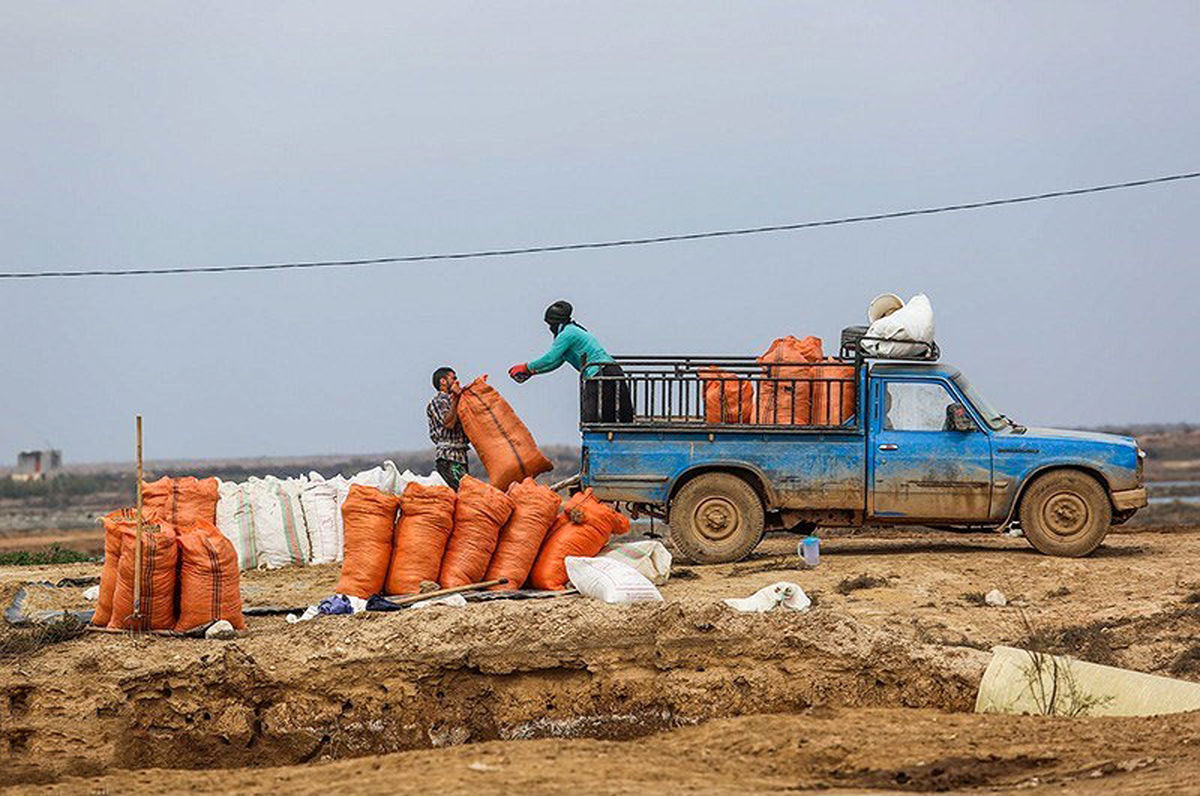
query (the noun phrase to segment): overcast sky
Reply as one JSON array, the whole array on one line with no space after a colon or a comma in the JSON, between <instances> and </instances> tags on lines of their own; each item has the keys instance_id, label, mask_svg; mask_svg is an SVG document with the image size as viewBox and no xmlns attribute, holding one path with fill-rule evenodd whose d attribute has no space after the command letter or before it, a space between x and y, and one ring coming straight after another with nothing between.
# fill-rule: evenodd
<instances>
[{"instance_id":1,"label":"overcast sky","mask_svg":"<svg viewBox=\"0 0 1200 796\"><path fill-rule=\"evenodd\" d=\"M1200 2L1151 3L453 2L4 2L0 10L0 271L171 266L382 256L613 238L825 218L1074 187L1200 169ZM868 299L882 291L931 295L942 349L1001 410L1028 424L1200 420L1200 356L1195 352L1200 250L1200 181L1023 206L768 236L486 261L258 274L0 282L0 329L7 341L0 409L0 465L13 463L18 449L54 444L73 462L131 458L133 414L145 414L150 458L377 451L425 446L430 371L446 362L466 377L487 372L543 443L577 440L576 374L567 369L514 386L504 372L541 353L551 339L540 317L547 303L565 297L612 353L762 353L775 336L819 334L832 350L841 327L862 322Z\"/></svg>"}]
</instances>

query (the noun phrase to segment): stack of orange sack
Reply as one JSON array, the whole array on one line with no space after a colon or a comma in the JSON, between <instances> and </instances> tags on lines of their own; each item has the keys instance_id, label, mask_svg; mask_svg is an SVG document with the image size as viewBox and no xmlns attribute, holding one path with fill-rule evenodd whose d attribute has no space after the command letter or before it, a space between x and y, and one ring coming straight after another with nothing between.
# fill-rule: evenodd
<instances>
[{"instance_id":1,"label":"stack of orange sack","mask_svg":"<svg viewBox=\"0 0 1200 796\"><path fill-rule=\"evenodd\" d=\"M137 617L134 613L134 589L136 562L136 510L126 508L104 516L105 552L98 603L92 624L116 629L187 631L224 619L236 629L244 629L237 557L234 547L216 528L217 479L165 478L144 487L141 588Z\"/></svg>"},{"instance_id":2,"label":"stack of orange sack","mask_svg":"<svg viewBox=\"0 0 1200 796\"><path fill-rule=\"evenodd\" d=\"M398 498L367 486L353 485L342 510L345 530L345 557L336 592L366 599L380 593L389 595L416 594L432 583L445 589L504 578L506 583L491 587L497 590L516 590L527 584L534 588L560 590L566 588L565 556L594 556L613 535L629 531L629 519L596 499L590 489L569 499L560 513L561 500L555 492L529 477L510 483L505 491L466 475L457 493L448 487L411 483Z\"/></svg>"},{"instance_id":3,"label":"stack of orange sack","mask_svg":"<svg viewBox=\"0 0 1200 796\"><path fill-rule=\"evenodd\" d=\"M824 357L821 338L811 336L801 339L788 336L774 340L768 351L758 358L767 379L761 382L756 401L752 381L713 367L703 369L700 373L705 405L705 422L712 424L744 423L772 425L799 425L836 426L853 417L855 410L854 366L838 359Z\"/></svg>"}]
</instances>

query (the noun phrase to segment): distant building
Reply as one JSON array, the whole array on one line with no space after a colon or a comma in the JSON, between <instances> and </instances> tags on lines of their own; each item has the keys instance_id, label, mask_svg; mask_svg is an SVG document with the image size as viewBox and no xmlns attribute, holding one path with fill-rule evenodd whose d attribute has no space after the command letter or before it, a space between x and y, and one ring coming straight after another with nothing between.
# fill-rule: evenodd
<instances>
[{"instance_id":1,"label":"distant building","mask_svg":"<svg viewBox=\"0 0 1200 796\"><path fill-rule=\"evenodd\" d=\"M25 481L42 479L53 476L62 466L62 455L60 450L46 450L23 451L18 454L16 468L12 475L13 480Z\"/></svg>"}]
</instances>

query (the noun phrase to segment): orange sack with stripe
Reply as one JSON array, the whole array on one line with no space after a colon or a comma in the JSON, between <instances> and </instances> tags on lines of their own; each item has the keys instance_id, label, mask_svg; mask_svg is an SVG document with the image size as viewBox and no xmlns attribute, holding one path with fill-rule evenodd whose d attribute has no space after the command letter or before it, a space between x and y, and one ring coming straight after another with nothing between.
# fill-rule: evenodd
<instances>
[{"instance_id":1,"label":"orange sack with stripe","mask_svg":"<svg viewBox=\"0 0 1200 796\"><path fill-rule=\"evenodd\" d=\"M612 534L623 534L630 530L630 519L597 500L590 488L568 500L561 515L557 518L544 543L530 574L530 582L536 589L565 590L568 580L565 565L565 556L591 557L596 555L608 542Z\"/></svg>"},{"instance_id":2,"label":"orange sack with stripe","mask_svg":"<svg viewBox=\"0 0 1200 796\"><path fill-rule=\"evenodd\" d=\"M827 358L824 362L811 368L815 379L811 418L812 424L822 426L837 426L854 416L856 409L855 402L856 392L854 367L834 358Z\"/></svg>"},{"instance_id":3,"label":"orange sack with stripe","mask_svg":"<svg viewBox=\"0 0 1200 796\"><path fill-rule=\"evenodd\" d=\"M105 515L101 520L105 533L103 566L101 574L99 594L95 613L91 624L99 626L107 625L112 615L113 596L118 580L118 568L123 536L126 529L132 534L136 530L136 508L123 508Z\"/></svg>"},{"instance_id":4,"label":"orange sack with stripe","mask_svg":"<svg viewBox=\"0 0 1200 796\"><path fill-rule=\"evenodd\" d=\"M507 583L490 587L491 590L518 590L524 584L537 557L541 546L557 516L562 501L559 495L548 487L537 483L531 477L508 486L507 494L513 503L513 510L508 520L500 530L497 545L483 580L507 579Z\"/></svg>"},{"instance_id":5,"label":"orange sack with stripe","mask_svg":"<svg viewBox=\"0 0 1200 796\"><path fill-rule=\"evenodd\" d=\"M478 378L462 390L458 407L458 415L464 432L476 450L487 472L491 485L504 491L514 482L553 470L553 464L540 452L532 435L507 402L487 381L487 375Z\"/></svg>"},{"instance_id":6,"label":"orange sack with stripe","mask_svg":"<svg viewBox=\"0 0 1200 796\"><path fill-rule=\"evenodd\" d=\"M225 619L237 630L244 630L238 560L234 545L212 523L200 522L193 526L180 531L178 542L180 559L179 580L179 616L175 626L177 631L185 631Z\"/></svg>"},{"instance_id":7,"label":"orange sack with stripe","mask_svg":"<svg viewBox=\"0 0 1200 796\"><path fill-rule=\"evenodd\" d=\"M774 340L768 351L756 360L765 366L765 375L770 379L781 379L777 382L768 380L761 383L758 399L758 422L762 424L783 425L808 425L811 419L813 369L798 363L817 362L823 358L821 339L813 335L799 340L792 335Z\"/></svg>"},{"instance_id":8,"label":"orange sack with stripe","mask_svg":"<svg viewBox=\"0 0 1200 796\"><path fill-rule=\"evenodd\" d=\"M134 607L134 583L136 535L135 524L122 528L122 542L118 566L118 579L113 595L112 615L108 623L109 628L133 630L173 630L176 620L176 595L178 552L176 532L168 523L143 526L140 622L132 619Z\"/></svg>"},{"instance_id":9,"label":"orange sack with stripe","mask_svg":"<svg viewBox=\"0 0 1200 796\"><path fill-rule=\"evenodd\" d=\"M379 593L383 588L391 555L393 528L400 499L396 496L362 484L352 484L341 509L344 529L344 560L335 592L365 599Z\"/></svg>"},{"instance_id":10,"label":"orange sack with stripe","mask_svg":"<svg viewBox=\"0 0 1200 796\"><path fill-rule=\"evenodd\" d=\"M408 485L400 498L400 516L395 525L391 561L387 571L385 594L391 595L417 593L423 580L437 582L445 549L454 524L456 492L447 486L427 486L414 482Z\"/></svg>"},{"instance_id":11,"label":"orange sack with stripe","mask_svg":"<svg viewBox=\"0 0 1200 796\"><path fill-rule=\"evenodd\" d=\"M750 381L742 379L738 375L712 367L706 367L699 372L704 393L705 422L710 424L729 423L753 423L755 413L754 388Z\"/></svg>"},{"instance_id":12,"label":"orange sack with stripe","mask_svg":"<svg viewBox=\"0 0 1200 796\"><path fill-rule=\"evenodd\" d=\"M216 524L216 508L219 497L219 480L214 477L202 479L189 476L178 478L163 477L152 483L143 483L143 515L147 522L166 522L177 528L190 527L201 521Z\"/></svg>"},{"instance_id":13,"label":"orange sack with stripe","mask_svg":"<svg viewBox=\"0 0 1200 796\"><path fill-rule=\"evenodd\" d=\"M443 555L438 581L444 589L480 582L486 572L497 544L501 526L507 521L513 510L513 501L502 491L468 475L461 479L456 500L453 529Z\"/></svg>"}]
</instances>

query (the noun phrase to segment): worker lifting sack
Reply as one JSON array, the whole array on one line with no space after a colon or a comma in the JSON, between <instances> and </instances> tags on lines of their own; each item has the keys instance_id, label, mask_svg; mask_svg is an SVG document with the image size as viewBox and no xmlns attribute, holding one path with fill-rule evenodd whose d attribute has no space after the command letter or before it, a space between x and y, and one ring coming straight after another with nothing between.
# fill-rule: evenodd
<instances>
[{"instance_id":1,"label":"worker lifting sack","mask_svg":"<svg viewBox=\"0 0 1200 796\"><path fill-rule=\"evenodd\" d=\"M504 491L514 482L553 470L553 464L540 452L532 435L507 402L487 381L487 375L478 378L462 390L458 406L458 416L464 432L476 450L487 472L491 485Z\"/></svg>"}]
</instances>

